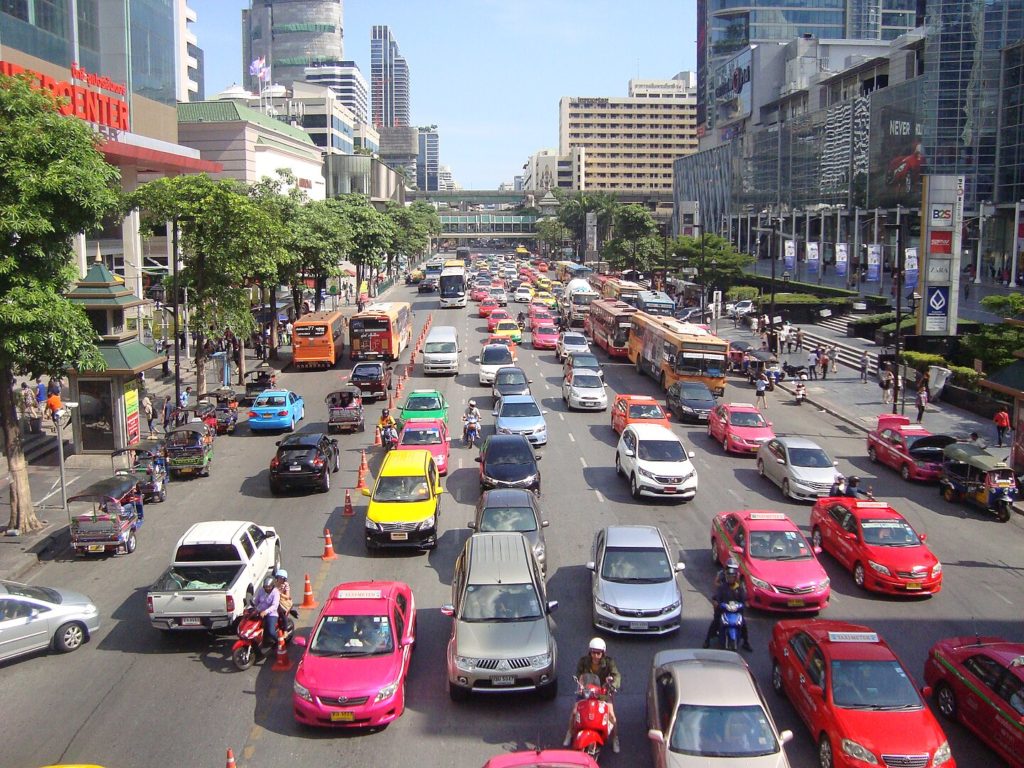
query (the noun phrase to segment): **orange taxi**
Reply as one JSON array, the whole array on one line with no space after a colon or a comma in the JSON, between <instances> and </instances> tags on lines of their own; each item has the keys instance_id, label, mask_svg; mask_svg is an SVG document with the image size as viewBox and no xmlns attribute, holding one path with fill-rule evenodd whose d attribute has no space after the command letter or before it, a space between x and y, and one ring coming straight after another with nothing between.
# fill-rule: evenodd
<instances>
[{"instance_id":1,"label":"orange taxi","mask_svg":"<svg viewBox=\"0 0 1024 768\"><path fill-rule=\"evenodd\" d=\"M611 409L611 426L616 433L621 433L625 427L635 423L647 423L660 424L670 429L668 416L662 405L653 398L646 396L619 394L615 399Z\"/></svg>"},{"instance_id":2,"label":"orange taxi","mask_svg":"<svg viewBox=\"0 0 1024 768\"><path fill-rule=\"evenodd\" d=\"M483 345L485 346L495 344L499 344L508 347L514 363L517 359L517 343L510 337L506 335L491 334L484 340Z\"/></svg>"}]
</instances>

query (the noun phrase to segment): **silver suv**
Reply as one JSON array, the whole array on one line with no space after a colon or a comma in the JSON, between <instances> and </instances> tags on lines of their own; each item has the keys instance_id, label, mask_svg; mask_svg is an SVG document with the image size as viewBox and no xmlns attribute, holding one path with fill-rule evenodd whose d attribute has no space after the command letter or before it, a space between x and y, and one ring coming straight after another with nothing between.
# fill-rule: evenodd
<instances>
[{"instance_id":1,"label":"silver suv","mask_svg":"<svg viewBox=\"0 0 1024 768\"><path fill-rule=\"evenodd\" d=\"M557 602L548 602L542 572L526 536L517 532L474 533L468 540L455 566L452 589L453 603L441 607L442 613L453 618L452 635L447 648L447 668L450 698L456 701L464 700L471 693L494 693L537 690L544 699L553 699L557 694L556 660L557 650L552 632L550 614L557 608Z\"/></svg>"}]
</instances>

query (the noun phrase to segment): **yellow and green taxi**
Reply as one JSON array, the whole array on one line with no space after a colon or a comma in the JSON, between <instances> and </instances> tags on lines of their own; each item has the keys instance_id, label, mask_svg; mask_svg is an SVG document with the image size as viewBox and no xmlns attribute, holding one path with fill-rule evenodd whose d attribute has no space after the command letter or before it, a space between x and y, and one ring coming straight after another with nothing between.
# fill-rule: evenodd
<instances>
[{"instance_id":1,"label":"yellow and green taxi","mask_svg":"<svg viewBox=\"0 0 1024 768\"><path fill-rule=\"evenodd\" d=\"M506 337L511 339L518 344L522 339L522 333L517 322L513 320L500 320L496 325L491 335Z\"/></svg>"},{"instance_id":2,"label":"yellow and green taxi","mask_svg":"<svg viewBox=\"0 0 1024 768\"><path fill-rule=\"evenodd\" d=\"M442 419L447 425L449 407L446 399L440 391L435 389L418 389L411 391L395 420L400 428L410 419Z\"/></svg>"},{"instance_id":3,"label":"yellow and green taxi","mask_svg":"<svg viewBox=\"0 0 1024 768\"><path fill-rule=\"evenodd\" d=\"M553 308L557 306L557 299L550 293L546 291L541 291L536 294L533 299L535 303L539 302L550 308Z\"/></svg>"},{"instance_id":4,"label":"yellow and green taxi","mask_svg":"<svg viewBox=\"0 0 1024 768\"><path fill-rule=\"evenodd\" d=\"M368 550L387 548L412 548L426 550L436 548L440 499L444 492L433 456L428 450L393 450L386 454L373 488L366 488L361 492L370 498L365 525L365 543Z\"/></svg>"},{"instance_id":5,"label":"yellow and green taxi","mask_svg":"<svg viewBox=\"0 0 1024 768\"><path fill-rule=\"evenodd\" d=\"M547 277L539 276L534 281L534 286L540 291L548 291L551 286L551 281Z\"/></svg>"}]
</instances>

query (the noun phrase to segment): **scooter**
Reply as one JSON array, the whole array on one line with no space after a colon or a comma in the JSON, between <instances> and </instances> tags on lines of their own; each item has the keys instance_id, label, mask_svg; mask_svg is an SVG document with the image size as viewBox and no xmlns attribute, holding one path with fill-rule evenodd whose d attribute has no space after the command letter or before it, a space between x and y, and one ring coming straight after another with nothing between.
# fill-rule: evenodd
<instances>
[{"instance_id":1,"label":"scooter","mask_svg":"<svg viewBox=\"0 0 1024 768\"><path fill-rule=\"evenodd\" d=\"M479 439L479 421L475 418L464 418L465 425L464 427L463 440L465 447L473 447Z\"/></svg>"},{"instance_id":2,"label":"scooter","mask_svg":"<svg viewBox=\"0 0 1024 768\"><path fill-rule=\"evenodd\" d=\"M802 365L795 366L788 363L789 362L783 362L782 369L786 376L798 379L801 374L806 374L807 370L806 366Z\"/></svg>"},{"instance_id":3,"label":"scooter","mask_svg":"<svg viewBox=\"0 0 1024 768\"><path fill-rule=\"evenodd\" d=\"M802 404L806 397L806 386L802 383L798 383L795 388L795 402L798 406Z\"/></svg>"},{"instance_id":4,"label":"scooter","mask_svg":"<svg viewBox=\"0 0 1024 768\"><path fill-rule=\"evenodd\" d=\"M612 727L608 717L608 704L601 698L610 691L595 674L587 672L576 679L578 700L576 704L572 726L573 730L571 749L589 754L596 762L601 750L608 740L611 734Z\"/></svg>"},{"instance_id":5,"label":"scooter","mask_svg":"<svg viewBox=\"0 0 1024 768\"><path fill-rule=\"evenodd\" d=\"M275 651L277 641L276 637L268 646L264 647L265 621L256 609L250 605L240 618L237 629L238 637L232 647L232 661L240 672L249 669L259 657L271 656ZM284 629L285 643L290 643L295 631L294 619L298 617L297 609L292 608L282 620L279 615L278 627Z\"/></svg>"},{"instance_id":6,"label":"scooter","mask_svg":"<svg viewBox=\"0 0 1024 768\"><path fill-rule=\"evenodd\" d=\"M387 427L378 427L378 432L380 433L381 441L385 451L388 452L398 446L398 431L393 427L389 426Z\"/></svg>"},{"instance_id":7,"label":"scooter","mask_svg":"<svg viewBox=\"0 0 1024 768\"><path fill-rule=\"evenodd\" d=\"M743 613L744 603L737 601L729 601L721 605L721 612L719 636L723 649L737 651L741 640L744 618Z\"/></svg>"}]
</instances>

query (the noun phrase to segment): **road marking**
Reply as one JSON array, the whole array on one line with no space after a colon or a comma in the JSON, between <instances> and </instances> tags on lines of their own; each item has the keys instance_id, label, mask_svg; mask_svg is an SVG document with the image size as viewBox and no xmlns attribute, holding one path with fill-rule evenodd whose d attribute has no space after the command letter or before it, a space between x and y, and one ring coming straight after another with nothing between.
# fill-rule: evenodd
<instances>
[{"instance_id":1,"label":"road marking","mask_svg":"<svg viewBox=\"0 0 1024 768\"><path fill-rule=\"evenodd\" d=\"M32 506L38 506L54 495L60 492L59 478L54 484L54 486L52 490L40 499L34 502ZM65 484L65 488L70 486L82 477L82 475L77 475L66 480Z\"/></svg>"},{"instance_id":2,"label":"road marking","mask_svg":"<svg viewBox=\"0 0 1024 768\"><path fill-rule=\"evenodd\" d=\"M1008 605L1013 605L1013 603L1008 599L1002 595L998 592L993 590L993 594L1000 598L1002 600Z\"/></svg>"},{"instance_id":3,"label":"road marking","mask_svg":"<svg viewBox=\"0 0 1024 768\"><path fill-rule=\"evenodd\" d=\"M558 413L559 418L564 421L565 419L564 415L562 413Z\"/></svg>"},{"instance_id":4,"label":"road marking","mask_svg":"<svg viewBox=\"0 0 1024 768\"><path fill-rule=\"evenodd\" d=\"M605 502L605 498L599 490L595 489L594 490L596 495L597 495L599 503L603 503Z\"/></svg>"},{"instance_id":5,"label":"road marking","mask_svg":"<svg viewBox=\"0 0 1024 768\"><path fill-rule=\"evenodd\" d=\"M581 465L585 468L588 466L584 457L581 456L577 458L579 458Z\"/></svg>"},{"instance_id":6,"label":"road marking","mask_svg":"<svg viewBox=\"0 0 1024 768\"><path fill-rule=\"evenodd\" d=\"M572 433L570 432L571 433L567 433L569 438L571 442L575 442L575 439Z\"/></svg>"},{"instance_id":7,"label":"road marking","mask_svg":"<svg viewBox=\"0 0 1024 768\"><path fill-rule=\"evenodd\" d=\"M463 468L463 459L461 456L458 461L458 468L461 469Z\"/></svg>"},{"instance_id":8,"label":"road marking","mask_svg":"<svg viewBox=\"0 0 1024 768\"><path fill-rule=\"evenodd\" d=\"M738 501L742 503L743 500L740 496L734 489L728 488L726 491Z\"/></svg>"}]
</instances>

